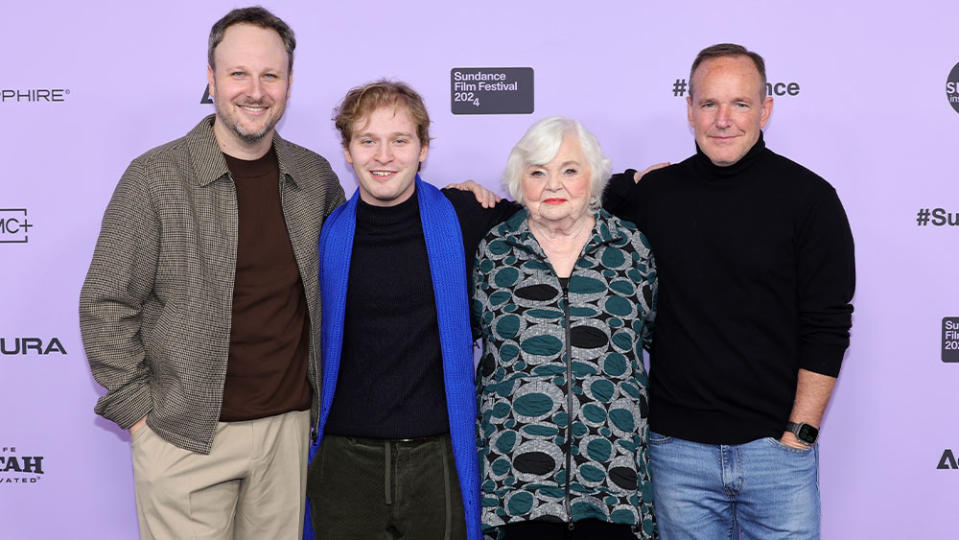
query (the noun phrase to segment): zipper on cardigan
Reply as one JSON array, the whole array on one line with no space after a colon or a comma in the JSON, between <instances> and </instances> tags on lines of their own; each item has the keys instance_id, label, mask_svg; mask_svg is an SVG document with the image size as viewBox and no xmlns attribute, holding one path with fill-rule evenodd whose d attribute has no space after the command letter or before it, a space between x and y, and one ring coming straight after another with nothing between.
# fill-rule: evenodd
<instances>
[{"instance_id":1,"label":"zipper on cardigan","mask_svg":"<svg viewBox=\"0 0 959 540\"><path fill-rule=\"evenodd\" d=\"M567 382L567 405L568 409L567 430L565 445L566 461L565 504L569 521L567 526L571 532L574 528L571 507L571 500L570 489L572 470L572 456L571 451L573 412L572 361L571 333L570 324L570 314L568 294L568 285L564 288L561 282L561 288L563 288L563 305L565 328Z\"/></svg>"}]
</instances>

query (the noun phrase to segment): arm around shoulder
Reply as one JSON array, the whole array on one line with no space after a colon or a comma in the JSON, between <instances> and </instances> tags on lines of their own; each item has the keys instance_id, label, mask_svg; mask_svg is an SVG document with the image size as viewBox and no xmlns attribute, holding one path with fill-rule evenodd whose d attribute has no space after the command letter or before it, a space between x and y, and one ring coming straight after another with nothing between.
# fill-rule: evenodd
<instances>
[{"instance_id":1,"label":"arm around shoulder","mask_svg":"<svg viewBox=\"0 0 959 540\"><path fill-rule=\"evenodd\" d=\"M632 198L631 195L636 185L634 177L637 172L635 169L628 169L624 171L625 172L613 174L608 181L602 193L602 207L610 213L618 217L632 221L630 218L631 213L630 202Z\"/></svg>"},{"instance_id":2,"label":"arm around shoulder","mask_svg":"<svg viewBox=\"0 0 959 540\"><path fill-rule=\"evenodd\" d=\"M475 252L475 248L491 228L507 220L523 208L520 204L507 199L500 199L492 207L485 207L481 202L477 200L473 192L456 188L447 187L441 190L453 206L458 218L469 257Z\"/></svg>"}]
</instances>

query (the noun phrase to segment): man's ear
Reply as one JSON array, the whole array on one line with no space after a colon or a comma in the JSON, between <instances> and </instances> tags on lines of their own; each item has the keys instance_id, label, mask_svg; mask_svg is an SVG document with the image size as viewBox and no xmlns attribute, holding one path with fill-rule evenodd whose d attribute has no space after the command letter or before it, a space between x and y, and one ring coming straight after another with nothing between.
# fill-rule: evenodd
<instances>
[{"instance_id":1,"label":"man's ear","mask_svg":"<svg viewBox=\"0 0 959 540\"><path fill-rule=\"evenodd\" d=\"M208 66L207 76L208 80L208 93L211 99L215 99L214 93L215 91L215 87L214 70L212 66Z\"/></svg>"},{"instance_id":2,"label":"man's ear","mask_svg":"<svg viewBox=\"0 0 959 540\"><path fill-rule=\"evenodd\" d=\"M761 123L760 124L762 129L765 126L770 117L773 107L774 98L770 96L766 96L762 103Z\"/></svg>"},{"instance_id":3,"label":"man's ear","mask_svg":"<svg viewBox=\"0 0 959 540\"><path fill-rule=\"evenodd\" d=\"M428 153L429 148L428 144L423 144L421 148L418 160L421 165L426 160Z\"/></svg>"}]
</instances>

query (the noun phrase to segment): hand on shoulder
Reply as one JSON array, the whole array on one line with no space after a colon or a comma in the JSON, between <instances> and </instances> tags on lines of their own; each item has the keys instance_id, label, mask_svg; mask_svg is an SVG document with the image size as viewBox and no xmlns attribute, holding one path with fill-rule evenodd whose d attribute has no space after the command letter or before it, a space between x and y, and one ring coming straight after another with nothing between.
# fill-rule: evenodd
<instances>
[{"instance_id":1,"label":"hand on shoulder","mask_svg":"<svg viewBox=\"0 0 959 540\"><path fill-rule=\"evenodd\" d=\"M637 183L648 173L654 170L666 167L672 164L669 162L662 162L651 165L642 171L635 172L633 177L635 182Z\"/></svg>"},{"instance_id":2,"label":"hand on shoulder","mask_svg":"<svg viewBox=\"0 0 959 540\"><path fill-rule=\"evenodd\" d=\"M455 189L472 192L475 197L477 202L481 204L483 208L492 208L502 199L490 190L470 179L463 182L449 184L443 189Z\"/></svg>"}]
</instances>

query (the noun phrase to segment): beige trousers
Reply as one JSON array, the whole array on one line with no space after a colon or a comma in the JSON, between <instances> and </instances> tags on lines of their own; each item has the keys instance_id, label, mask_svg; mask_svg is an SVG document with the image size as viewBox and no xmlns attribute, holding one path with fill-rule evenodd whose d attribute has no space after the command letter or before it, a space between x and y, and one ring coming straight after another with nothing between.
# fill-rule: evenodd
<instances>
[{"instance_id":1,"label":"beige trousers","mask_svg":"<svg viewBox=\"0 0 959 540\"><path fill-rule=\"evenodd\" d=\"M142 539L175 540L187 539L206 540L244 539L300 540L302 536L309 434L309 411L295 411L261 419L217 424L211 454L203 455L176 447L144 425L132 436L132 454L140 535Z\"/></svg>"}]
</instances>

